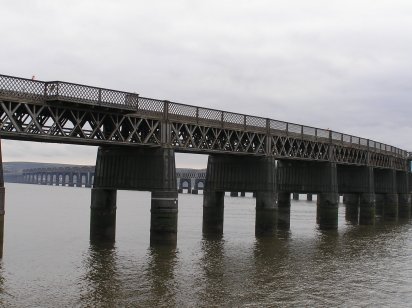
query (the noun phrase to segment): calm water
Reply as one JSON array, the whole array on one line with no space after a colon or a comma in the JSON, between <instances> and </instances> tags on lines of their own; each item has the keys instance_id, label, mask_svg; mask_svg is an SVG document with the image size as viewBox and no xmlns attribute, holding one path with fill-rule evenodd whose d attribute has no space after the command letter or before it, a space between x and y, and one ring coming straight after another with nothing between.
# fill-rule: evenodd
<instances>
[{"instance_id":1,"label":"calm water","mask_svg":"<svg viewBox=\"0 0 412 308\"><path fill-rule=\"evenodd\" d=\"M373 226L356 226L345 222L345 209L342 205L339 210L339 231L320 232L316 225L316 202L293 201L290 232L280 230L276 236L257 240L254 233L255 208L253 198L226 198L224 236L219 240L207 240L202 237L202 195L179 195L179 228L177 248L149 248L150 193L123 191L118 193L117 240L114 247L92 247L88 243L90 190L83 188L53 187L17 184L7 184L6 189L6 216L4 257L0 264L0 305L7 307L52 307L177 306L181 307L240 306L256 307L267 306L385 306L407 307L412 304L412 226L410 221L380 222Z\"/></svg>"}]
</instances>

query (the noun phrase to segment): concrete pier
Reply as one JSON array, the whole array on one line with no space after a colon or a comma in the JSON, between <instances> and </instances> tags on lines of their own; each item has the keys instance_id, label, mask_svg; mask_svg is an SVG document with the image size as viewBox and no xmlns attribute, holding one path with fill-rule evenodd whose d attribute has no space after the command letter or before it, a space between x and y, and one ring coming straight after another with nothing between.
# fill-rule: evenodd
<instances>
[{"instance_id":1,"label":"concrete pier","mask_svg":"<svg viewBox=\"0 0 412 308\"><path fill-rule=\"evenodd\" d=\"M265 234L272 233L276 228L276 166L274 157L250 157L223 155L209 155L204 194L203 221L203 228L204 232L222 232L223 228L223 204L224 200L222 194L226 191L231 192L231 196L238 196L238 191L252 191L256 192L256 211L255 232L257 236ZM212 218L211 215L217 215L217 218Z\"/></svg>"},{"instance_id":2,"label":"concrete pier","mask_svg":"<svg viewBox=\"0 0 412 308\"><path fill-rule=\"evenodd\" d=\"M101 240L114 240L115 230L115 211L116 203L114 191L118 189L152 191L151 206L151 244L166 243L176 245L177 233L177 219L178 203L175 161L174 150L166 148L136 148L114 147L99 147L96 163L94 190L92 188L92 202L91 237ZM98 215L99 210L107 216Z\"/></svg>"},{"instance_id":3,"label":"concrete pier","mask_svg":"<svg viewBox=\"0 0 412 308\"><path fill-rule=\"evenodd\" d=\"M398 206L399 202L398 195L397 193L388 193L384 195L384 199L383 212L385 220L397 220L398 216Z\"/></svg>"},{"instance_id":4,"label":"concrete pier","mask_svg":"<svg viewBox=\"0 0 412 308\"><path fill-rule=\"evenodd\" d=\"M224 191L209 191L205 188L203 196L203 217L202 232L205 234L223 234L224 214Z\"/></svg>"},{"instance_id":5,"label":"concrete pier","mask_svg":"<svg viewBox=\"0 0 412 308\"><path fill-rule=\"evenodd\" d=\"M151 244L171 244L175 245L177 241L177 233L178 211L178 194L176 190L172 191L156 191L152 192L151 201L151 209L150 240Z\"/></svg>"},{"instance_id":6,"label":"concrete pier","mask_svg":"<svg viewBox=\"0 0 412 308\"><path fill-rule=\"evenodd\" d=\"M404 220L410 219L411 215L411 195L409 194L400 193L402 194L398 194L398 215L400 219L406 219Z\"/></svg>"},{"instance_id":7,"label":"concrete pier","mask_svg":"<svg viewBox=\"0 0 412 308\"><path fill-rule=\"evenodd\" d=\"M313 199L313 195L310 193L308 193L307 196L307 201L312 201Z\"/></svg>"},{"instance_id":8,"label":"concrete pier","mask_svg":"<svg viewBox=\"0 0 412 308\"><path fill-rule=\"evenodd\" d=\"M299 201L299 195L300 194L296 193L291 194L293 195L293 200L297 201L298 199Z\"/></svg>"},{"instance_id":9,"label":"concrete pier","mask_svg":"<svg viewBox=\"0 0 412 308\"><path fill-rule=\"evenodd\" d=\"M359 194L344 194L345 214L345 220L355 225L359 223L359 205L360 201Z\"/></svg>"},{"instance_id":10,"label":"concrete pier","mask_svg":"<svg viewBox=\"0 0 412 308\"><path fill-rule=\"evenodd\" d=\"M409 180L410 175L408 172L404 171L398 171L397 170L396 175L398 198L398 215L399 219L403 219L407 220L410 218L411 214L411 195L409 190L410 182L410 178Z\"/></svg>"},{"instance_id":11,"label":"concrete pier","mask_svg":"<svg viewBox=\"0 0 412 308\"><path fill-rule=\"evenodd\" d=\"M290 230L290 223L291 201L291 193L287 192L278 192L278 206L277 229L286 231Z\"/></svg>"},{"instance_id":12,"label":"concrete pier","mask_svg":"<svg viewBox=\"0 0 412 308\"><path fill-rule=\"evenodd\" d=\"M291 206L291 193L289 192L279 191L278 194L278 207L281 208L290 208Z\"/></svg>"},{"instance_id":13,"label":"concrete pier","mask_svg":"<svg viewBox=\"0 0 412 308\"><path fill-rule=\"evenodd\" d=\"M359 216L359 224L364 225L371 225L375 223L376 202L375 191L374 169L371 167L361 167L359 176L362 183L360 186L362 190L359 197L359 207L360 211Z\"/></svg>"},{"instance_id":14,"label":"concrete pier","mask_svg":"<svg viewBox=\"0 0 412 308\"><path fill-rule=\"evenodd\" d=\"M90 242L110 242L115 240L116 226L116 201L117 191L113 189L92 188L91 193L91 207L90 230Z\"/></svg>"},{"instance_id":15,"label":"concrete pier","mask_svg":"<svg viewBox=\"0 0 412 308\"><path fill-rule=\"evenodd\" d=\"M336 229L338 225L338 208L339 196L338 191L337 168L336 163L326 163L320 168L318 176L320 175L322 179L324 188L322 192L318 194L317 205L317 222L320 230Z\"/></svg>"}]
</instances>

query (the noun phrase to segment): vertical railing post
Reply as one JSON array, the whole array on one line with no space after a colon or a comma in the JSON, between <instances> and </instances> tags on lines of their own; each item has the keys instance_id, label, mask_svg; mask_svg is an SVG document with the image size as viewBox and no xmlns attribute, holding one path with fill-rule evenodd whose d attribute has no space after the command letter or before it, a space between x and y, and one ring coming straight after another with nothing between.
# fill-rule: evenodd
<instances>
[{"instance_id":1,"label":"vertical railing post","mask_svg":"<svg viewBox=\"0 0 412 308\"><path fill-rule=\"evenodd\" d=\"M44 84L44 98L45 100L47 96L47 92L48 84L46 81Z\"/></svg>"},{"instance_id":2,"label":"vertical railing post","mask_svg":"<svg viewBox=\"0 0 412 308\"><path fill-rule=\"evenodd\" d=\"M246 119L246 115L242 116L244 117L244 122L243 120L244 124L243 122L244 126L244 131L246 131L246 126L247 128L246 121L247 123Z\"/></svg>"},{"instance_id":3,"label":"vertical railing post","mask_svg":"<svg viewBox=\"0 0 412 308\"><path fill-rule=\"evenodd\" d=\"M102 92L101 94L102 89L100 87L98 90L98 104L101 105L102 101Z\"/></svg>"},{"instance_id":4,"label":"vertical railing post","mask_svg":"<svg viewBox=\"0 0 412 308\"><path fill-rule=\"evenodd\" d=\"M271 134L270 119L268 118L266 118L266 142L265 153L267 156L271 156L272 154L272 141Z\"/></svg>"},{"instance_id":5,"label":"vertical railing post","mask_svg":"<svg viewBox=\"0 0 412 308\"><path fill-rule=\"evenodd\" d=\"M304 129L303 131L303 125L301 125L301 138L303 141L303 133Z\"/></svg>"},{"instance_id":6,"label":"vertical railing post","mask_svg":"<svg viewBox=\"0 0 412 308\"><path fill-rule=\"evenodd\" d=\"M170 147L171 145L171 134L172 128L171 130L171 125L168 120L169 116L169 101L165 100L164 102L163 100L163 113L162 118L160 122L161 126L161 145L164 147Z\"/></svg>"},{"instance_id":7,"label":"vertical railing post","mask_svg":"<svg viewBox=\"0 0 412 308\"><path fill-rule=\"evenodd\" d=\"M221 111L221 127L224 128L224 113L225 112Z\"/></svg>"},{"instance_id":8,"label":"vertical railing post","mask_svg":"<svg viewBox=\"0 0 412 308\"><path fill-rule=\"evenodd\" d=\"M199 107L196 107L196 123L199 123Z\"/></svg>"},{"instance_id":9,"label":"vertical railing post","mask_svg":"<svg viewBox=\"0 0 412 308\"><path fill-rule=\"evenodd\" d=\"M330 162L336 161L335 160L333 156L333 149L332 136L332 132L333 131L329 130L329 157L328 157Z\"/></svg>"},{"instance_id":10,"label":"vertical railing post","mask_svg":"<svg viewBox=\"0 0 412 308\"><path fill-rule=\"evenodd\" d=\"M370 148L370 141L371 140L367 139L367 159L366 163L368 167L370 164L370 155L371 157Z\"/></svg>"},{"instance_id":11,"label":"vertical railing post","mask_svg":"<svg viewBox=\"0 0 412 308\"><path fill-rule=\"evenodd\" d=\"M286 135L289 135L289 124L290 123L286 122Z\"/></svg>"}]
</instances>

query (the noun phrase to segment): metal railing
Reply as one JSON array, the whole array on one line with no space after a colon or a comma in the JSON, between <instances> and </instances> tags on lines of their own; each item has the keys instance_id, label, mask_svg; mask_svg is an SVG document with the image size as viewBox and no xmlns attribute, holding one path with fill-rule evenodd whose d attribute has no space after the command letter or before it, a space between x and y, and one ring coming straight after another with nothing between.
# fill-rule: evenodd
<instances>
[{"instance_id":1,"label":"metal railing","mask_svg":"<svg viewBox=\"0 0 412 308\"><path fill-rule=\"evenodd\" d=\"M371 140L324 129L259 117L189 105L138 96L139 94L95 87L72 83L57 81L46 82L4 75L0 75L0 95L37 101L49 101L58 100L83 104L103 106L125 109L157 118L161 117L173 121L184 121L201 125L210 125L223 128L236 129L280 135L291 136L305 140L313 140L328 141L333 144L367 149L376 152L387 153L404 158L412 157L412 153L392 146Z\"/></svg>"}]
</instances>

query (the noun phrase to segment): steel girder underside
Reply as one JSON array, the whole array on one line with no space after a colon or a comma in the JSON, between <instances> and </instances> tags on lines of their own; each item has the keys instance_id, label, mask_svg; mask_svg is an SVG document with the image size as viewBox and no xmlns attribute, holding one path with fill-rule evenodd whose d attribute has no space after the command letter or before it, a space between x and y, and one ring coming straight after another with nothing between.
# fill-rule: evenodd
<instances>
[{"instance_id":1,"label":"steel girder underside","mask_svg":"<svg viewBox=\"0 0 412 308\"><path fill-rule=\"evenodd\" d=\"M304 140L298 136L281 134L273 130L269 132L260 131L248 131L215 125L182 123L177 121L170 121L162 118L162 114L149 116L125 110L85 106L55 102L44 103L3 100L0 104L0 131L2 138L49 142L94 145L160 146L173 148L178 152L217 153L256 155L269 155L281 159L291 159L321 161L331 161L341 164L366 165L382 168L393 168L399 170L406 170L406 161L399 157L371 151L364 147L359 148L341 145L331 144L329 139L325 138L310 140Z\"/></svg>"}]
</instances>

